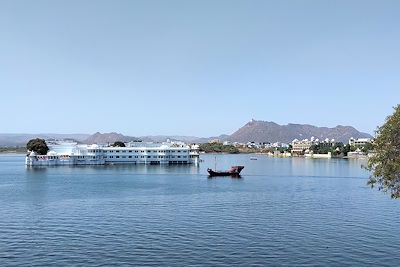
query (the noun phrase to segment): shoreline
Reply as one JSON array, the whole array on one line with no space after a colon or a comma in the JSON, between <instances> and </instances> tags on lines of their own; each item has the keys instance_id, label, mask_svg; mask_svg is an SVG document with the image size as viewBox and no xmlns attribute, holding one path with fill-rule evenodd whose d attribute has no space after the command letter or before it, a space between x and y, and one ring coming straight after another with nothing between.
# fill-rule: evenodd
<instances>
[{"instance_id":1,"label":"shoreline","mask_svg":"<svg viewBox=\"0 0 400 267\"><path fill-rule=\"evenodd\" d=\"M26 156L26 153L17 152L13 152L9 151L11 152L0 152L0 157L3 156Z\"/></svg>"}]
</instances>

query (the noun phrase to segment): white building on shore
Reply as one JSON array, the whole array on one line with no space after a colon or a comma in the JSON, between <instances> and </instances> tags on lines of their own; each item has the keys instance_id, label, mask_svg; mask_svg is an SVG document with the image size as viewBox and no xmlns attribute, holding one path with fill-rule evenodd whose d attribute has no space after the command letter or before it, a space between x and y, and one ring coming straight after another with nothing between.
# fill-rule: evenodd
<instances>
[{"instance_id":1,"label":"white building on shore","mask_svg":"<svg viewBox=\"0 0 400 267\"><path fill-rule=\"evenodd\" d=\"M360 138L356 139L352 137L349 140L349 145L354 146L363 146L367 144L368 143L372 143L372 139L370 138Z\"/></svg>"},{"instance_id":2,"label":"white building on shore","mask_svg":"<svg viewBox=\"0 0 400 267\"><path fill-rule=\"evenodd\" d=\"M314 140L312 137L312 140L305 139L303 140L299 140L295 139L291 142L292 146L292 154L300 155L304 154L304 152L310 149L310 147L314 144Z\"/></svg>"},{"instance_id":3,"label":"white building on shore","mask_svg":"<svg viewBox=\"0 0 400 267\"><path fill-rule=\"evenodd\" d=\"M131 142L126 144L126 147L115 147L103 145L82 145L75 142L61 141L48 141L49 152L45 155L38 155L34 152L30 152L26 157L26 166L46 166L69 165L96 165L119 164L199 164L199 145L188 145L181 142L148 143L138 142Z\"/></svg>"}]
</instances>

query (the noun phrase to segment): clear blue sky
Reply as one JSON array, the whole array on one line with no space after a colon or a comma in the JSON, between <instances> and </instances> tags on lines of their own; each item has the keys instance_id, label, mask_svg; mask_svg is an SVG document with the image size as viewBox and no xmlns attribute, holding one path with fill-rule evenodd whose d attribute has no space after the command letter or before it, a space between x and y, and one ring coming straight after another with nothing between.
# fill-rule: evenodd
<instances>
[{"instance_id":1,"label":"clear blue sky","mask_svg":"<svg viewBox=\"0 0 400 267\"><path fill-rule=\"evenodd\" d=\"M2 1L0 3L0 112L1 116L0 133L38 133L42 132L65 133L86 133L115 131L134 136L164 134L207 136L231 133L251 119L274 121L281 124L292 123L305 123L321 126L351 125L362 131L372 133L392 111L392 107L400 102L400 1L270 1L264 0L194 1L147 1Z\"/></svg>"}]
</instances>

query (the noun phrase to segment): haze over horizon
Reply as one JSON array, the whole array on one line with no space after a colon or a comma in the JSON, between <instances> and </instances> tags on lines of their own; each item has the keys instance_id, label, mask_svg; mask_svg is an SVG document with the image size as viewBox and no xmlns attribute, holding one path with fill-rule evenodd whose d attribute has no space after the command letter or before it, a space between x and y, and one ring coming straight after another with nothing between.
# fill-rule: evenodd
<instances>
[{"instance_id":1,"label":"haze over horizon","mask_svg":"<svg viewBox=\"0 0 400 267\"><path fill-rule=\"evenodd\" d=\"M205 137L230 134L252 119L275 122L279 124L296 123L330 127L349 125L360 131L372 134L400 101L400 53L398 48L400 44L400 1L198 1L4 1L0 1L0 28L2 35L0 45L1 133L76 133L117 132L133 136L160 135L183 135Z\"/></svg>"},{"instance_id":2,"label":"haze over horizon","mask_svg":"<svg viewBox=\"0 0 400 267\"><path fill-rule=\"evenodd\" d=\"M205 136L194 135L180 134L170 134L156 133L145 135L129 134L122 132L117 131L119 130L113 130L106 132L97 131L95 132L35 132L21 132L17 133L5 132L0 132L0 136L2 134L25 134L29 135L36 134L40 135L45 134L45 135L50 134L72 135L76 134L91 135L97 133L106 134L111 133L115 133L122 134L126 136L138 137L165 136L187 136L187 137L191 136L200 138L204 138L217 137L223 135L230 135L237 131L238 130L246 124L244 124L239 126L232 132L228 133L221 133L213 135ZM321 127L334 128L338 126L348 126L353 127L350 125L338 125L330 127L326 126L311 125L312 126ZM278 124L282 126L290 124L295 124L293 123L289 123L285 124ZM253 119L245 123L253 121L253 120L258 121L263 121L261 120L257 120ZM369 134L374 135L374 133L362 132ZM310 124L305 123L301 125L308 125Z\"/></svg>"}]
</instances>

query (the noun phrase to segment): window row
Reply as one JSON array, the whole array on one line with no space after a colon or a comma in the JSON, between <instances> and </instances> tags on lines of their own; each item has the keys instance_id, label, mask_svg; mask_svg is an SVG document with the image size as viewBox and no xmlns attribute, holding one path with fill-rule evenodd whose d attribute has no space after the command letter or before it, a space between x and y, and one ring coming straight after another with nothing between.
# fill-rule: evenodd
<instances>
[{"instance_id":1,"label":"window row","mask_svg":"<svg viewBox=\"0 0 400 267\"><path fill-rule=\"evenodd\" d=\"M161 159L165 158L169 159L170 158L187 158L187 156L140 156L140 158L157 158ZM108 158L113 159L114 157L119 159L120 158L139 158L139 156L108 156L108 157ZM106 159L107 157L107 156L105 156L102 158Z\"/></svg>"},{"instance_id":2,"label":"window row","mask_svg":"<svg viewBox=\"0 0 400 267\"><path fill-rule=\"evenodd\" d=\"M160 153L185 153L189 151L187 150L182 150L184 151L178 150L139 150L109 150L104 152L113 153L140 153Z\"/></svg>"}]
</instances>

